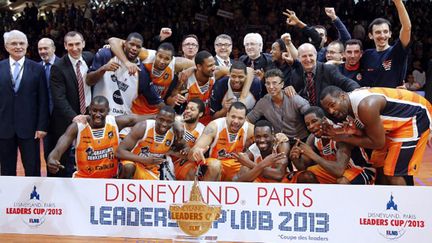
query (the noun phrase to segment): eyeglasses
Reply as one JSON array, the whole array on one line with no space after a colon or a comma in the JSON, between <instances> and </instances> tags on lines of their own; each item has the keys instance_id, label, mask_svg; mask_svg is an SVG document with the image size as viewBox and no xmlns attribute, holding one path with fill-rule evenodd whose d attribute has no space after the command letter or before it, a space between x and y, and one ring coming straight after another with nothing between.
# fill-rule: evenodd
<instances>
[{"instance_id":1,"label":"eyeglasses","mask_svg":"<svg viewBox=\"0 0 432 243\"><path fill-rule=\"evenodd\" d=\"M246 47L251 46L258 46L259 44L260 43L255 43L251 42L253 43L244 43L245 48Z\"/></svg>"},{"instance_id":2,"label":"eyeglasses","mask_svg":"<svg viewBox=\"0 0 432 243\"><path fill-rule=\"evenodd\" d=\"M341 54L341 52L332 51L330 50L331 51L327 50L327 53L332 55L335 54Z\"/></svg>"},{"instance_id":3,"label":"eyeglasses","mask_svg":"<svg viewBox=\"0 0 432 243\"><path fill-rule=\"evenodd\" d=\"M190 47L198 47L198 44L192 43L186 43L184 44L183 45L183 46Z\"/></svg>"},{"instance_id":4,"label":"eyeglasses","mask_svg":"<svg viewBox=\"0 0 432 243\"><path fill-rule=\"evenodd\" d=\"M226 48L231 46L233 44L227 43L222 44L224 43L218 43L216 44L215 45L215 46L220 47L225 47Z\"/></svg>"},{"instance_id":5,"label":"eyeglasses","mask_svg":"<svg viewBox=\"0 0 432 243\"><path fill-rule=\"evenodd\" d=\"M272 87L273 85L273 87L284 83L282 82L266 82L264 83L266 87Z\"/></svg>"},{"instance_id":6,"label":"eyeglasses","mask_svg":"<svg viewBox=\"0 0 432 243\"><path fill-rule=\"evenodd\" d=\"M21 46L25 46L26 44L26 42L17 42L13 41L15 42L9 42L5 44L12 46L13 47Z\"/></svg>"}]
</instances>

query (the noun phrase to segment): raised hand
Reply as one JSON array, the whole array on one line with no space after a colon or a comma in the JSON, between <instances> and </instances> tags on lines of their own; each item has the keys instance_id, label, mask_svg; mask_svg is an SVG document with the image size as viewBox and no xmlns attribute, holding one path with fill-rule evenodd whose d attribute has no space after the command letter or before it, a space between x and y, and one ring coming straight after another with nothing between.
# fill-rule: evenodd
<instances>
[{"instance_id":1,"label":"raised hand","mask_svg":"<svg viewBox=\"0 0 432 243\"><path fill-rule=\"evenodd\" d=\"M296 142L292 148L289 155L290 160L295 160L300 158L301 154L301 150L299 146L300 140L298 139L296 139Z\"/></svg>"},{"instance_id":2,"label":"raised hand","mask_svg":"<svg viewBox=\"0 0 432 243\"><path fill-rule=\"evenodd\" d=\"M282 13L287 17L286 23L289 25L294 26L299 25L300 21L296 15L294 11L288 9L287 8L285 12Z\"/></svg>"},{"instance_id":3,"label":"raised hand","mask_svg":"<svg viewBox=\"0 0 432 243\"><path fill-rule=\"evenodd\" d=\"M333 7L326 7L325 10L326 15L331 18L332 22L333 21L337 18L335 11Z\"/></svg>"},{"instance_id":4,"label":"raised hand","mask_svg":"<svg viewBox=\"0 0 432 243\"><path fill-rule=\"evenodd\" d=\"M288 45L286 46L290 45L292 40L291 37L290 33L285 33L281 35L281 39L284 41L285 45Z\"/></svg>"},{"instance_id":5,"label":"raised hand","mask_svg":"<svg viewBox=\"0 0 432 243\"><path fill-rule=\"evenodd\" d=\"M160 41L166 40L165 39L170 37L172 35L172 31L171 29L167 27L162 27L164 28L161 28L159 36L160 37Z\"/></svg>"}]
</instances>

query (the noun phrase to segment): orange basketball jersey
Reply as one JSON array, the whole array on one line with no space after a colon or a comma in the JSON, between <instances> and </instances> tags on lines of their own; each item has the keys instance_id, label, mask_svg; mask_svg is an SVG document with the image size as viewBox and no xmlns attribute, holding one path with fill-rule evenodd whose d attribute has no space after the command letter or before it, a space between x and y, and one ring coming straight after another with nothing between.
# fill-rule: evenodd
<instances>
[{"instance_id":1,"label":"orange basketball jersey","mask_svg":"<svg viewBox=\"0 0 432 243\"><path fill-rule=\"evenodd\" d=\"M172 156L172 159L174 162L175 173L176 179L181 180L185 180L186 176L190 169L198 167L197 166L195 162L194 162ZM198 122L197 126L191 131L186 129L186 126L185 128L185 132L183 137L185 141L186 141L189 148L193 147L196 141L202 133L205 127L203 124Z\"/></svg>"},{"instance_id":2,"label":"orange basketball jersey","mask_svg":"<svg viewBox=\"0 0 432 243\"><path fill-rule=\"evenodd\" d=\"M207 83L201 86L199 84L197 80L196 79L195 74L194 74L188 78L187 82L187 86L188 92L186 95L187 100L189 101L194 98L198 98L202 100L204 102L205 106L205 112L203 116L201 117L199 121L205 125L207 125L212 119L211 120L210 109L210 98L215 81L215 77L211 77Z\"/></svg>"},{"instance_id":3,"label":"orange basketball jersey","mask_svg":"<svg viewBox=\"0 0 432 243\"><path fill-rule=\"evenodd\" d=\"M174 141L174 133L172 128L167 131L165 135L158 135L155 130L155 120L146 120L146 130L141 140L138 141L136 146L132 149L132 153L136 154L143 157L155 157L164 158L166 154L170 149ZM159 178L159 166L149 165L148 166L141 163L135 163L137 171L144 169L150 171L154 174L156 178Z\"/></svg>"},{"instance_id":4,"label":"orange basketball jersey","mask_svg":"<svg viewBox=\"0 0 432 243\"><path fill-rule=\"evenodd\" d=\"M217 134L213 142L210 147L210 158L221 159L229 159L233 158L231 153L238 153L243 151L245 147L247 139L247 134L249 123L245 121L243 125L236 134L229 133L228 131L226 118L225 117L219 118L213 121L217 123Z\"/></svg>"},{"instance_id":5,"label":"orange basketball jersey","mask_svg":"<svg viewBox=\"0 0 432 243\"><path fill-rule=\"evenodd\" d=\"M322 139L315 137L314 138L314 145L318 150L320 154L320 156L327 160L334 161L336 161L336 152L337 150L336 143L334 140L330 140L328 144L324 145Z\"/></svg>"},{"instance_id":6,"label":"orange basketball jersey","mask_svg":"<svg viewBox=\"0 0 432 243\"><path fill-rule=\"evenodd\" d=\"M168 89L172 82L174 78L175 64L175 56L172 60L165 69L166 70L160 71L153 67L154 62L156 58L156 50L148 50L148 57L145 59L143 61L144 66L150 74L150 78L153 84L156 88L162 99L164 99L167 93ZM149 104L144 96L140 95L134 100L132 108L132 112L135 114L155 114L159 111L157 107Z\"/></svg>"},{"instance_id":7,"label":"orange basketball jersey","mask_svg":"<svg viewBox=\"0 0 432 243\"><path fill-rule=\"evenodd\" d=\"M117 175L118 161L115 157L115 153L119 143L118 128L114 116L108 115L106 118L105 127L100 129L92 129L89 124L77 123L78 127L75 156L76 158L77 170L72 177L91 178L112 178Z\"/></svg>"},{"instance_id":8,"label":"orange basketball jersey","mask_svg":"<svg viewBox=\"0 0 432 243\"><path fill-rule=\"evenodd\" d=\"M354 114L356 119L359 119L358 114L358 106L363 99L372 95L378 95L382 96L386 99L387 103L380 115L381 121L386 132L386 137L392 141L399 142L413 141L417 140L423 132L431 128L431 118L432 106L425 98L413 92L402 89L378 88L371 88L355 91L349 94Z\"/></svg>"},{"instance_id":9,"label":"orange basketball jersey","mask_svg":"<svg viewBox=\"0 0 432 243\"><path fill-rule=\"evenodd\" d=\"M243 152L245 148L247 140L247 134L249 123L245 121L245 122L238 132L234 134L228 132L227 123L225 116L224 118L219 118L213 121L217 123L217 134L214 139L210 147L209 154L209 158L207 159L207 163L212 163L214 159L220 160L222 164L222 172L221 181L232 181L233 177L237 174L241 167L241 165L232 155L232 153L236 153Z\"/></svg>"},{"instance_id":10,"label":"orange basketball jersey","mask_svg":"<svg viewBox=\"0 0 432 243\"><path fill-rule=\"evenodd\" d=\"M336 161L337 159L336 155L337 151L337 144L334 140L330 140L328 144L324 145L322 139L315 137L314 140L314 146L318 149L320 156L327 160L332 161ZM316 177L320 183L327 184L335 184L338 179L320 165L319 164L308 167L307 170L312 172ZM345 169L343 176L347 178L350 182L361 173L363 169L354 165L353 161L350 159Z\"/></svg>"}]
</instances>

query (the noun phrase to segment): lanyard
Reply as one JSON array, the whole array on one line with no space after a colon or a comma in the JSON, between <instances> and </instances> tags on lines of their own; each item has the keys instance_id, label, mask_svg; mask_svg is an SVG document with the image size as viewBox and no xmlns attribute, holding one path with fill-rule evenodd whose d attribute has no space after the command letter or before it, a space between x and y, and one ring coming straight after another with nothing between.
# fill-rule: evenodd
<instances>
[{"instance_id":1,"label":"lanyard","mask_svg":"<svg viewBox=\"0 0 432 243\"><path fill-rule=\"evenodd\" d=\"M12 88L15 89L16 82L18 81L20 76L21 76L21 74L23 71L24 64L22 65L21 65L20 69L16 78L15 80L12 73L12 69L8 70L10 71L10 75L12 83Z\"/></svg>"}]
</instances>

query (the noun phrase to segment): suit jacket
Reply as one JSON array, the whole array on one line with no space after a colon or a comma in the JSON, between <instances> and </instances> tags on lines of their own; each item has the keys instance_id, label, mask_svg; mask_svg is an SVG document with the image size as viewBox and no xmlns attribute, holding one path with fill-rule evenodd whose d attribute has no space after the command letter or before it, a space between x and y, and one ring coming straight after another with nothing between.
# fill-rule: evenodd
<instances>
[{"instance_id":1,"label":"suit jacket","mask_svg":"<svg viewBox=\"0 0 432 243\"><path fill-rule=\"evenodd\" d=\"M47 83L47 85L49 101L50 114L52 113L53 105L52 97L51 94L50 81L48 78ZM59 57L55 56L54 60L54 64L57 63L60 59ZM45 65L44 61L40 61L39 63L44 66L45 69L44 63Z\"/></svg>"},{"instance_id":2,"label":"suit jacket","mask_svg":"<svg viewBox=\"0 0 432 243\"><path fill-rule=\"evenodd\" d=\"M9 58L0 61L0 93L0 138L3 139L11 138L16 135L22 139L27 139L34 138L36 131L48 131L49 116L48 105L48 93L45 74L43 66L32 60L25 58L22 76L18 91L15 93L12 86Z\"/></svg>"},{"instance_id":3,"label":"suit jacket","mask_svg":"<svg viewBox=\"0 0 432 243\"><path fill-rule=\"evenodd\" d=\"M50 131L52 132L55 139L60 137L71 123L73 118L80 113L78 86L76 75L73 67L68 55L67 54L51 67L50 81L51 87L51 93L54 105L53 114L52 114ZM94 55L89 52L83 52L82 56L88 67L90 67L92 63Z\"/></svg>"},{"instance_id":4,"label":"suit jacket","mask_svg":"<svg viewBox=\"0 0 432 243\"><path fill-rule=\"evenodd\" d=\"M262 69L265 71L274 68L274 63L273 65L271 54L265 53L261 53L261 54L257 59L253 61L254 63L254 70ZM243 62L247 67L251 67L252 65L252 60L246 55L242 55L239 59L239 61Z\"/></svg>"},{"instance_id":5,"label":"suit jacket","mask_svg":"<svg viewBox=\"0 0 432 243\"><path fill-rule=\"evenodd\" d=\"M360 87L358 83L353 80L346 77L341 74L338 69L336 65L328 64L317 62L316 67L314 78L316 94L316 105L320 105L319 101L321 92L324 88L331 85L336 86L347 92L349 92L355 89ZM296 61L293 65L293 69L291 73L291 78L290 85L292 85L298 94L308 100L308 92L306 84L306 79L304 71L302 66L300 62Z\"/></svg>"}]
</instances>

